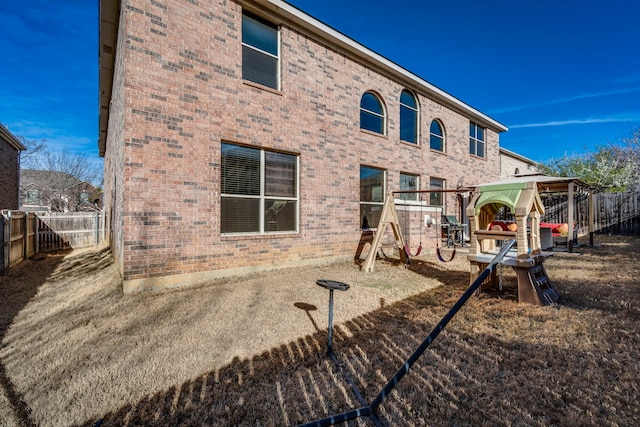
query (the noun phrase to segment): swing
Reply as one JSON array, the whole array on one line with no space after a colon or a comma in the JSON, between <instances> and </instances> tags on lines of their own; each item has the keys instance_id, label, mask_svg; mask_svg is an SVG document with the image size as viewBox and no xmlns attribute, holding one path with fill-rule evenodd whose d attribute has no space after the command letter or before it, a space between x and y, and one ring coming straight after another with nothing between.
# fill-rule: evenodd
<instances>
[{"instance_id":1,"label":"swing","mask_svg":"<svg viewBox=\"0 0 640 427\"><path fill-rule=\"evenodd\" d=\"M420 219L421 217L420 228L420 242L415 254L412 254L411 251L409 244L405 243L404 247L404 251L408 258L415 257L419 256L421 252L422 248L422 236L423 232L422 227L422 222L423 214L422 216L423 208L423 202L421 198L420 200L420 210L421 214ZM406 227L407 223L407 217L408 213L405 213L405 229L409 229ZM410 236L410 231L408 235Z\"/></svg>"},{"instance_id":2,"label":"swing","mask_svg":"<svg viewBox=\"0 0 640 427\"><path fill-rule=\"evenodd\" d=\"M444 258L442 252L441 253L440 243L442 232L442 224L441 222L440 229L440 235L437 240L437 244L436 253L439 260L439 261L444 262L448 262L452 261L455 257L456 253L456 249L454 245L453 251L450 258L448 260Z\"/></svg>"},{"instance_id":3,"label":"swing","mask_svg":"<svg viewBox=\"0 0 640 427\"><path fill-rule=\"evenodd\" d=\"M451 261L455 258L456 252L455 246L454 248L450 258L448 260L443 257L440 249L439 244L436 250L436 251L436 252L438 259L442 262L447 262Z\"/></svg>"}]
</instances>

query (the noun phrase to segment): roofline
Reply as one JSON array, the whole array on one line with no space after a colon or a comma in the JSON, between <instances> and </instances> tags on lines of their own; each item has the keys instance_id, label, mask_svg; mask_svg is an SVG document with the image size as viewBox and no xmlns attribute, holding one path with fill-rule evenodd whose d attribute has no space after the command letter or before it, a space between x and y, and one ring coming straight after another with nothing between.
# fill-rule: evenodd
<instances>
[{"instance_id":1,"label":"roofline","mask_svg":"<svg viewBox=\"0 0 640 427\"><path fill-rule=\"evenodd\" d=\"M533 160L514 152L504 148L500 147L498 152L505 154L522 161L534 165L540 165L540 162L534 161Z\"/></svg>"},{"instance_id":2,"label":"roofline","mask_svg":"<svg viewBox=\"0 0 640 427\"><path fill-rule=\"evenodd\" d=\"M270 11L286 18L334 45L383 70L402 81L410 83L434 99L455 110L466 113L486 126L498 132L503 132L509 130L506 126L467 104L457 98L365 46L283 0L253 0L254 3L260 4L268 7Z\"/></svg>"},{"instance_id":3,"label":"roofline","mask_svg":"<svg viewBox=\"0 0 640 427\"><path fill-rule=\"evenodd\" d=\"M4 125L0 123L0 138L5 141L14 148L18 151L23 151L28 149L7 129Z\"/></svg>"},{"instance_id":4,"label":"roofline","mask_svg":"<svg viewBox=\"0 0 640 427\"><path fill-rule=\"evenodd\" d=\"M241 4L253 9L258 12L266 13L282 20L287 20L310 32L325 42L371 66L380 69L416 90L452 109L468 116L479 123L499 133L509 130L506 126L411 72L324 23L283 0L240 0ZM106 147L106 138L116 49L120 0L100 0L99 27L99 77L100 115L99 154L103 157Z\"/></svg>"},{"instance_id":5,"label":"roofline","mask_svg":"<svg viewBox=\"0 0 640 427\"><path fill-rule=\"evenodd\" d=\"M106 147L106 143L110 103L111 102L113 78L117 39L120 8L121 0L99 0L99 26L98 47L99 69L99 130L98 147L100 156L104 158Z\"/></svg>"}]
</instances>

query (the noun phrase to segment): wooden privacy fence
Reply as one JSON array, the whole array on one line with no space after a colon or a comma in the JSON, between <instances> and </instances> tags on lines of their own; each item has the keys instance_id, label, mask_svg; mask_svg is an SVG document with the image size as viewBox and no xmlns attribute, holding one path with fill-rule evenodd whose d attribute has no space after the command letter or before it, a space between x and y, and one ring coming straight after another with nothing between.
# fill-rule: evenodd
<instances>
[{"instance_id":1,"label":"wooden privacy fence","mask_svg":"<svg viewBox=\"0 0 640 427\"><path fill-rule=\"evenodd\" d=\"M619 235L640 235L640 192L624 192L620 193L596 193L592 195L594 216L594 232ZM568 223L568 203L566 195L544 196L545 214L540 222L563 223ZM585 193L575 194L574 205L574 220L577 224L581 235L588 233L589 215L589 195Z\"/></svg>"},{"instance_id":2,"label":"wooden privacy fence","mask_svg":"<svg viewBox=\"0 0 640 427\"><path fill-rule=\"evenodd\" d=\"M3 211L0 215L0 274L27 258L39 252L53 251L64 249L85 247L95 245L105 240L105 219L104 212L79 212L42 214L17 211Z\"/></svg>"},{"instance_id":3,"label":"wooden privacy fence","mask_svg":"<svg viewBox=\"0 0 640 427\"><path fill-rule=\"evenodd\" d=\"M17 264L28 257L36 253L37 249L36 240L36 214L17 211L3 211L0 215L0 274L4 274L7 269Z\"/></svg>"}]
</instances>

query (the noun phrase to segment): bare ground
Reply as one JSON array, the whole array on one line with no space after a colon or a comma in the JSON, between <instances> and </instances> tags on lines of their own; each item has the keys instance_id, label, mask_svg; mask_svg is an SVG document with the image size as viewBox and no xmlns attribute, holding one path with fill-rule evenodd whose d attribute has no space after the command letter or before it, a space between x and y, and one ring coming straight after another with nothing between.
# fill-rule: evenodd
<instances>
[{"instance_id":1,"label":"bare ground","mask_svg":"<svg viewBox=\"0 0 640 427\"><path fill-rule=\"evenodd\" d=\"M409 269L392 262L377 261L375 273L362 273L352 262L283 270L172 290L122 296L119 277L107 248L50 255L39 261L27 260L0 279L0 425L156 425L295 425L361 406L342 375L346 371L369 402L465 290L468 284L468 264L463 254L450 263L439 263L434 254L420 257ZM504 269L505 289L472 298L382 405L378 416L388 425L640 425L640 408L636 401L640 376L639 290L640 284L640 238L596 236L599 247L580 246L580 255L557 253L544 264L563 297L555 308L517 304L514 274ZM336 292L334 348L341 367L326 357L328 292L314 284L319 278L343 281L352 285L347 292ZM352 424L371 425L366 417Z\"/></svg>"}]
</instances>

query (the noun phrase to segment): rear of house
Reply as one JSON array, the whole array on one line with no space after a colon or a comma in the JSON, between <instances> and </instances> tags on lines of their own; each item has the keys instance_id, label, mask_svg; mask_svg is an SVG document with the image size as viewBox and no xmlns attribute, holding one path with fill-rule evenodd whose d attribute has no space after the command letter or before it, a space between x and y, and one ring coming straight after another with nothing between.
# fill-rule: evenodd
<instances>
[{"instance_id":1,"label":"rear of house","mask_svg":"<svg viewBox=\"0 0 640 427\"><path fill-rule=\"evenodd\" d=\"M506 130L505 126L281 0L233 1L191 1L101 0L100 59L101 116L99 149L105 160L104 204L108 219L114 256L123 276L125 291L187 284L212 278L274 268L354 258L365 220L374 228L388 190L451 189L499 178L499 133ZM438 213L459 213L457 197L436 194L424 196L408 195L403 207L419 222L426 208Z\"/></svg>"}]
</instances>

